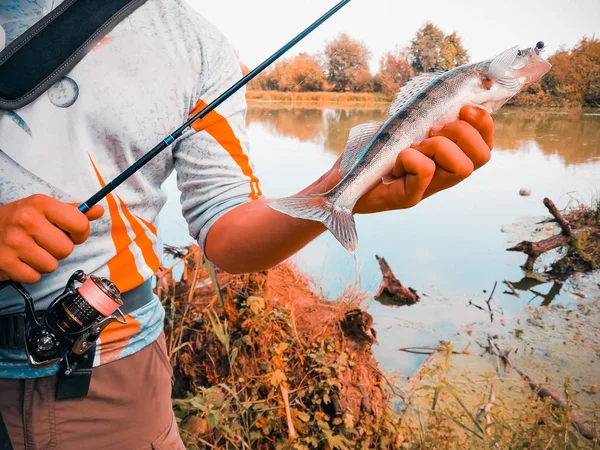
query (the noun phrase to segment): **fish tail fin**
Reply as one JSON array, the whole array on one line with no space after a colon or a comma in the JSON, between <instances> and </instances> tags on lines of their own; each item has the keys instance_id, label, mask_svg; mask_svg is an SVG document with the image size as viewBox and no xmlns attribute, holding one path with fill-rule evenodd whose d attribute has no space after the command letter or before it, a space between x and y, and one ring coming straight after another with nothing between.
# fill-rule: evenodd
<instances>
[{"instance_id":1,"label":"fish tail fin","mask_svg":"<svg viewBox=\"0 0 600 450\"><path fill-rule=\"evenodd\" d=\"M324 224L349 253L353 254L356 250L358 243L358 237L354 219L350 210L340 208L330 201L330 197L326 194L312 195L301 197L292 197L277 199L267 205L277 211L292 217L309 220L318 221Z\"/></svg>"}]
</instances>

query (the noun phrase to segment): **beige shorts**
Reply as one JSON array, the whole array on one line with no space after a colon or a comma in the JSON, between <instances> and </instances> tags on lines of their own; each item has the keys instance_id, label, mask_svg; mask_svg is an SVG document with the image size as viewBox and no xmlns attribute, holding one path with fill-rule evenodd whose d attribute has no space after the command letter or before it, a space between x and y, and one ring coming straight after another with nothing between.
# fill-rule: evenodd
<instances>
[{"instance_id":1,"label":"beige shorts","mask_svg":"<svg viewBox=\"0 0 600 450\"><path fill-rule=\"evenodd\" d=\"M171 385L172 371L166 351L163 335L157 341L131 356L94 368L88 397L81 399L55 401L56 377L49 377L27 380L0 379L0 411L8 429L15 450L79 450L83 449L140 450L184 450L171 405Z\"/></svg>"}]
</instances>

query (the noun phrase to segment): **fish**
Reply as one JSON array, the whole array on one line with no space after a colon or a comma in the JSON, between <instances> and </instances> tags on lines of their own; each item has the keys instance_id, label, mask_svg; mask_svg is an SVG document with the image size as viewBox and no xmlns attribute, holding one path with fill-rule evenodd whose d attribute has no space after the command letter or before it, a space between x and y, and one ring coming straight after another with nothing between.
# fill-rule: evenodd
<instances>
[{"instance_id":1,"label":"fish","mask_svg":"<svg viewBox=\"0 0 600 450\"><path fill-rule=\"evenodd\" d=\"M356 126L350 130L347 144L342 154L339 170L340 182L326 193L274 199L267 206L290 217L322 222L349 253L354 254L358 245L358 236L352 211L357 201L366 193L379 184L393 182L392 170L398 155L402 150L428 137L430 129L458 119L461 108L466 105L476 106L492 113L498 110L511 98L548 73L552 66L541 54L545 44L540 40L534 47L520 49L518 45L505 50L492 59L462 65L445 72L440 71L428 72L415 77L402 87L388 110L389 118L384 122L371 121Z\"/></svg>"}]
</instances>

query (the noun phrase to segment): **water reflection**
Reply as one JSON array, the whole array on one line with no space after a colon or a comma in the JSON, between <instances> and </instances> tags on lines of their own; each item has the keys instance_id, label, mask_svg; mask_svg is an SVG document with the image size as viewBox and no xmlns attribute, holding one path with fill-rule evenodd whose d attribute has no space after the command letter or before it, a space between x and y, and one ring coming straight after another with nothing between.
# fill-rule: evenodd
<instances>
[{"instance_id":1,"label":"water reflection","mask_svg":"<svg viewBox=\"0 0 600 450\"><path fill-rule=\"evenodd\" d=\"M247 117L249 124L256 123L261 123L270 131L282 137L292 137L304 142L313 142L321 144L325 150L339 156L345 147L349 130L355 126L370 121L379 121L386 120L386 111L383 105L375 105L370 108L363 108L359 107L338 109L307 107L303 108L287 107L275 104L252 103Z\"/></svg>"},{"instance_id":2,"label":"water reflection","mask_svg":"<svg viewBox=\"0 0 600 450\"><path fill-rule=\"evenodd\" d=\"M581 163L600 156L600 115L592 110L566 109L534 109L506 107L494 114L496 133L496 149L516 151L524 148L529 141L535 141L544 154L558 156L568 165ZM248 115L248 124L257 123L263 124L270 132L282 137L292 137L304 142L318 143L327 151L339 156L345 147L349 130L355 126L368 121L384 121L387 117L385 105L374 105L369 108L345 108L336 109L320 107L308 107L298 108L279 104L252 102Z\"/></svg>"},{"instance_id":3,"label":"water reflection","mask_svg":"<svg viewBox=\"0 0 600 450\"><path fill-rule=\"evenodd\" d=\"M536 110L516 108L501 109L495 116L496 134L496 145L503 149L520 149L525 142L534 140L545 155L557 155L568 165L582 163L591 159L600 157L600 117L591 111L562 109L554 110Z\"/></svg>"}]
</instances>

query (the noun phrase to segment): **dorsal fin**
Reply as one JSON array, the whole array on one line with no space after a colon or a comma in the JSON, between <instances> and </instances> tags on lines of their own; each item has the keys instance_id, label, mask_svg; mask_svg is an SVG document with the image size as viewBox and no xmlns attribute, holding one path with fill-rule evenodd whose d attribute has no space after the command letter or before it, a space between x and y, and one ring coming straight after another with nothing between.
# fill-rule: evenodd
<instances>
[{"instance_id":1,"label":"dorsal fin","mask_svg":"<svg viewBox=\"0 0 600 450\"><path fill-rule=\"evenodd\" d=\"M518 45L504 51L494 58L490 64L488 74L491 79L497 80L505 76L506 70L512 65L516 58L518 54Z\"/></svg>"},{"instance_id":2,"label":"dorsal fin","mask_svg":"<svg viewBox=\"0 0 600 450\"><path fill-rule=\"evenodd\" d=\"M363 149L382 127L383 122L371 121L353 127L350 131L347 144L342 155L342 159L340 165L339 174L342 179L350 170L358 158Z\"/></svg>"},{"instance_id":3,"label":"dorsal fin","mask_svg":"<svg viewBox=\"0 0 600 450\"><path fill-rule=\"evenodd\" d=\"M395 115L406 103L416 96L419 92L444 73L443 71L435 71L433 72L428 72L412 78L403 86L401 88L396 98L389 108L387 113L391 116Z\"/></svg>"}]
</instances>

